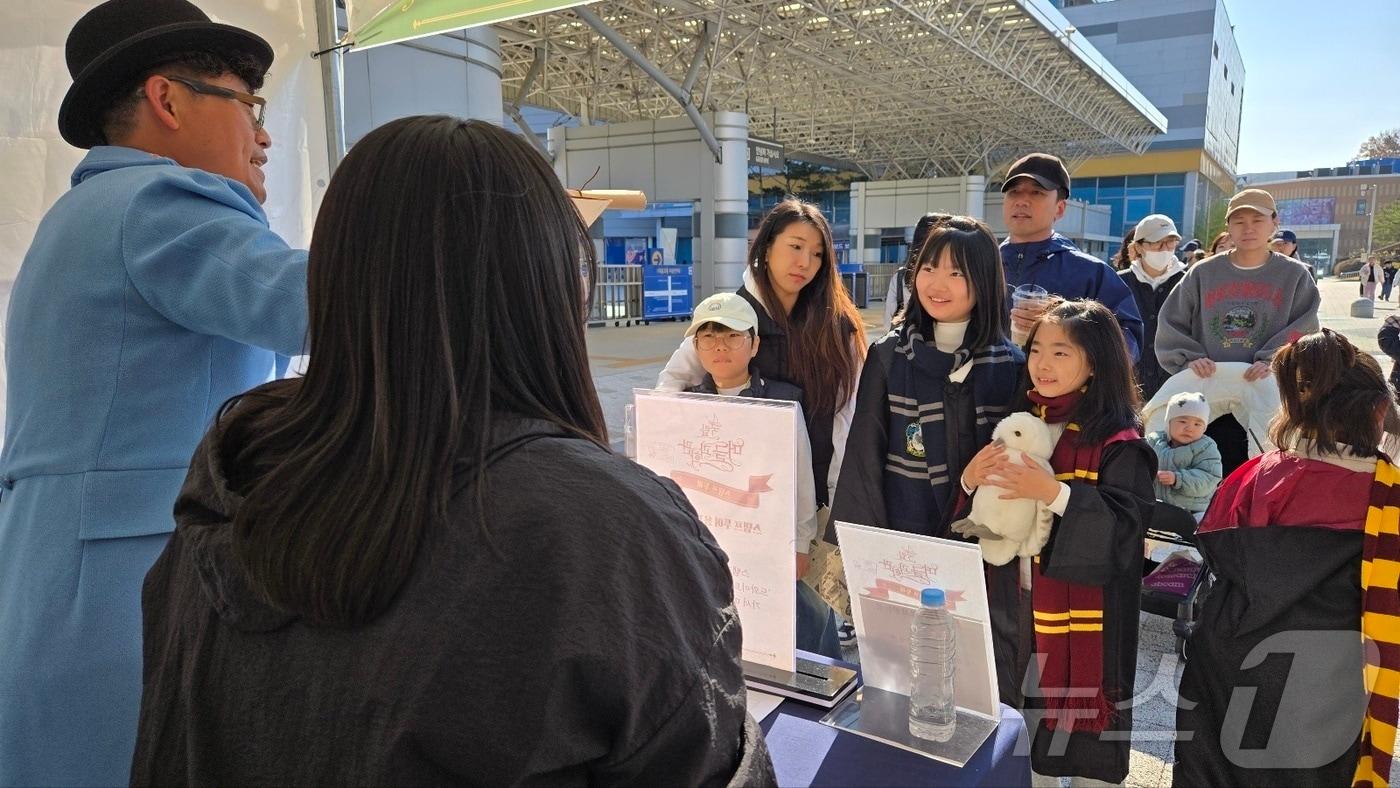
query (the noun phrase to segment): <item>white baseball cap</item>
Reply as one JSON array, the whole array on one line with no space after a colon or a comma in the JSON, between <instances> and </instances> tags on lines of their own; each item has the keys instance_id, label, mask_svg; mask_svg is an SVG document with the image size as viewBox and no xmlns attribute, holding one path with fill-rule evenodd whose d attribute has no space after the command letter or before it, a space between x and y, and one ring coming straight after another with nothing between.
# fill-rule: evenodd
<instances>
[{"instance_id":1,"label":"white baseball cap","mask_svg":"<svg viewBox=\"0 0 1400 788\"><path fill-rule=\"evenodd\" d=\"M734 330L743 331L753 330L757 326L758 318L754 309L744 298L735 293L718 293L707 298L694 308L691 323L685 335L687 337L693 336L701 326L711 322L718 323Z\"/></svg>"},{"instance_id":2,"label":"white baseball cap","mask_svg":"<svg viewBox=\"0 0 1400 788\"><path fill-rule=\"evenodd\" d=\"M1150 243L1156 243L1175 235L1179 240L1181 236L1171 218L1162 214L1153 214L1145 217L1137 225L1134 232L1134 240Z\"/></svg>"}]
</instances>

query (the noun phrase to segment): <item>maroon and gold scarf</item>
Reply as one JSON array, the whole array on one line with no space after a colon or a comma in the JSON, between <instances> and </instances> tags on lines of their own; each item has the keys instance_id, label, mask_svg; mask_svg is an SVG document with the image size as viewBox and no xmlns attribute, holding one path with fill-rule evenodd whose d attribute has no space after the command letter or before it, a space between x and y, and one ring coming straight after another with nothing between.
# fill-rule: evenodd
<instances>
[{"instance_id":1,"label":"maroon and gold scarf","mask_svg":"<svg viewBox=\"0 0 1400 788\"><path fill-rule=\"evenodd\" d=\"M1102 732L1110 723L1116 698L1110 698L1103 685L1103 587L1070 583L1042 574L1038 556L1033 564L1032 589L1036 651L1045 655L1039 682L1046 710L1045 725L1052 731L1062 724L1066 730ZM1067 483L1078 481L1097 486L1103 450L1112 443L1140 438L1135 429L1124 429L1098 444L1081 443L1079 425L1068 422L1049 459L1057 480ZM1034 404L1031 411L1048 423L1066 423L1085 392L1081 390L1050 399L1032 390L1027 394Z\"/></svg>"},{"instance_id":2,"label":"maroon and gold scarf","mask_svg":"<svg viewBox=\"0 0 1400 788\"><path fill-rule=\"evenodd\" d=\"M1367 710L1363 724L1359 763L1353 779L1354 786L1388 786L1396 731L1400 690L1400 594L1396 591L1400 582L1400 470L1383 454L1377 461L1365 524L1361 585L1363 592L1361 626L1366 645L1365 686L1369 694Z\"/></svg>"}]
</instances>

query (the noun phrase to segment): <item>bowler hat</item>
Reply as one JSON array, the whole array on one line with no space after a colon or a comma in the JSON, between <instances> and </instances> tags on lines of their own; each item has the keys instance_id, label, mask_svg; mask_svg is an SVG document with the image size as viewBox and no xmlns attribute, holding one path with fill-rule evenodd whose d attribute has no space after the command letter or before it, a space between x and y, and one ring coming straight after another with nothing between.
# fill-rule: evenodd
<instances>
[{"instance_id":1,"label":"bowler hat","mask_svg":"<svg viewBox=\"0 0 1400 788\"><path fill-rule=\"evenodd\" d=\"M118 97L113 94L128 87L145 70L160 63L163 57L187 51L247 54L256 60L266 72L273 60L273 50L264 39L244 29L212 22L204 12L187 0L106 0L83 16L71 30L66 43L66 61L73 83L64 98L59 113L59 128L64 140L81 149L105 143L101 128L102 117Z\"/></svg>"}]
</instances>

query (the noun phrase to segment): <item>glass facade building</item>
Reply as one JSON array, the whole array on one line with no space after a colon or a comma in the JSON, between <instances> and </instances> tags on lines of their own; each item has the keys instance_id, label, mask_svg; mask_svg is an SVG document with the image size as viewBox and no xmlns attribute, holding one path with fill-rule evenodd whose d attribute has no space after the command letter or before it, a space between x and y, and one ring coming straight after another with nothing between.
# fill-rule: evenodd
<instances>
[{"instance_id":1,"label":"glass facade building","mask_svg":"<svg viewBox=\"0 0 1400 788\"><path fill-rule=\"evenodd\" d=\"M1156 213L1168 215L1180 228L1188 225L1185 221L1186 193L1186 174L1182 173L1073 178L1072 195L1089 203L1107 206L1110 210L1110 231L1121 237L1147 215Z\"/></svg>"}]
</instances>

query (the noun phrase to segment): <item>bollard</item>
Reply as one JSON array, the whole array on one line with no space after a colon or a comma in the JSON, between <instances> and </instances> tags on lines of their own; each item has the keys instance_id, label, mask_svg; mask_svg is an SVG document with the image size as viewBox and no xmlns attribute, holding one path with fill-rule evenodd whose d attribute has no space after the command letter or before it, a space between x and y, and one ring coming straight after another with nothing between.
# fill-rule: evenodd
<instances>
[{"instance_id":1,"label":"bollard","mask_svg":"<svg viewBox=\"0 0 1400 788\"><path fill-rule=\"evenodd\" d=\"M1362 297L1353 301L1350 308L1350 315L1354 318L1370 318L1374 317L1374 302L1370 299Z\"/></svg>"}]
</instances>

